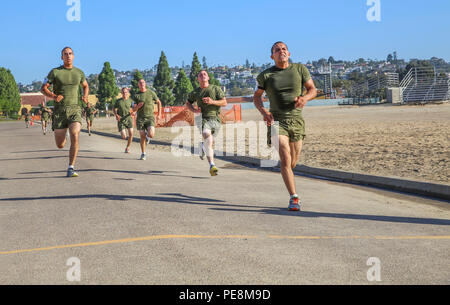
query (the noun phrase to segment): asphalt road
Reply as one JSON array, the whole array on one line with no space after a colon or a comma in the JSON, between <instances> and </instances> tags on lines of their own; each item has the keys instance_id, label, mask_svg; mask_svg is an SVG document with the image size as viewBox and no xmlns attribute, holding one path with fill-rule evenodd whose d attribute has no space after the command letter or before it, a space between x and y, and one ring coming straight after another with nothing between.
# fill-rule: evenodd
<instances>
[{"instance_id":1,"label":"asphalt road","mask_svg":"<svg viewBox=\"0 0 450 305\"><path fill-rule=\"evenodd\" d=\"M68 161L68 147L60 151L54 144L53 134L42 135L39 125L27 130L22 122L2 122L0 128L0 284L295 284L450 284L450 203L371 188L299 176L296 181L303 203L301 213L287 211L288 197L279 173L218 161L219 176L210 178L207 163L194 156L177 158L168 152L151 150L148 161L139 161L139 146L134 142L131 155L124 154L125 143L121 140L82 133L79 156L76 168L80 178L65 178Z\"/></svg>"}]
</instances>

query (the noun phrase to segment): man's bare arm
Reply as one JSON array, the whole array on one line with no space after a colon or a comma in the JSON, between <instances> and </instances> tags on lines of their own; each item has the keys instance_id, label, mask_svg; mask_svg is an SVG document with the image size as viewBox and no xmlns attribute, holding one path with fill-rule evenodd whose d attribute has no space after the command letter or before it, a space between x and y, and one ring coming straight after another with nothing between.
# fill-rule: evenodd
<instances>
[{"instance_id":1,"label":"man's bare arm","mask_svg":"<svg viewBox=\"0 0 450 305\"><path fill-rule=\"evenodd\" d=\"M48 83L45 83L41 88L41 92L42 94L58 103L62 101L64 98L65 97L61 95L57 95L49 90L49 87L52 85Z\"/></svg>"},{"instance_id":2,"label":"man's bare arm","mask_svg":"<svg viewBox=\"0 0 450 305\"><path fill-rule=\"evenodd\" d=\"M296 101L295 107L298 108L302 108L306 106L307 102L308 102L313 99L317 96L317 90L315 86L314 82L311 78L309 81L304 84L304 85L307 90L307 94L304 96L297 97L295 101Z\"/></svg>"},{"instance_id":3,"label":"man's bare arm","mask_svg":"<svg viewBox=\"0 0 450 305\"><path fill-rule=\"evenodd\" d=\"M85 80L82 84L83 92L84 92L82 100L87 104L88 104L89 88L88 82Z\"/></svg>"},{"instance_id":4,"label":"man's bare arm","mask_svg":"<svg viewBox=\"0 0 450 305\"><path fill-rule=\"evenodd\" d=\"M191 104L191 103L187 101L186 104L185 104L188 109L193 112L197 112L197 109L194 108L193 104Z\"/></svg>"},{"instance_id":5,"label":"man's bare arm","mask_svg":"<svg viewBox=\"0 0 450 305\"><path fill-rule=\"evenodd\" d=\"M262 97L264 93L264 90L260 89L258 89L255 93L253 98L255 106L258 110L263 116L265 121L269 123L273 122L274 120L273 116L269 111L264 108L264 103L263 105Z\"/></svg>"},{"instance_id":6,"label":"man's bare arm","mask_svg":"<svg viewBox=\"0 0 450 305\"><path fill-rule=\"evenodd\" d=\"M209 97L206 97L202 99L205 104L212 105L216 106L223 107L227 106L227 102L226 98L224 98L220 100L214 100Z\"/></svg>"},{"instance_id":7,"label":"man's bare arm","mask_svg":"<svg viewBox=\"0 0 450 305\"><path fill-rule=\"evenodd\" d=\"M158 116L159 117L161 117L162 113L162 104L160 100L158 98L157 102Z\"/></svg>"}]
</instances>

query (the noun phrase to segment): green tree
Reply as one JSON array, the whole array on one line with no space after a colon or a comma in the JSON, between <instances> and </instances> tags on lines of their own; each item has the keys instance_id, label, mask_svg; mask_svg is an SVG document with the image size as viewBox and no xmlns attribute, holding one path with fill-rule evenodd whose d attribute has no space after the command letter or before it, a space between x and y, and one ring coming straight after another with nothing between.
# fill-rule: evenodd
<instances>
[{"instance_id":1,"label":"green tree","mask_svg":"<svg viewBox=\"0 0 450 305\"><path fill-rule=\"evenodd\" d=\"M98 108L105 109L107 104L114 102L120 91L116 84L114 72L111 68L110 62L105 62L103 69L99 76L99 85L97 95L100 104Z\"/></svg>"},{"instance_id":2,"label":"green tree","mask_svg":"<svg viewBox=\"0 0 450 305\"><path fill-rule=\"evenodd\" d=\"M392 54L388 54L387 58L387 62L392 62L393 60L393 55Z\"/></svg>"},{"instance_id":3,"label":"green tree","mask_svg":"<svg viewBox=\"0 0 450 305\"><path fill-rule=\"evenodd\" d=\"M95 95L98 93L99 83L99 75L97 74L92 74L87 77L87 81L89 86L89 90L90 94Z\"/></svg>"},{"instance_id":4,"label":"green tree","mask_svg":"<svg viewBox=\"0 0 450 305\"><path fill-rule=\"evenodd\" d=\"M177 77L175 84L174 92L175 98L174 105L184 105L187 100L189 93L193 91L193 88L191 83L184 70L182 69L181 68Z\"/></svg>"},{"instance_id":5,"label":"green tree","mask_svg":"<svg viewBox=\"0 0 450 305\"><path fill-rule=\"evenodd\" d=\"M162 105L165 106L173 105L175 98L173 95L172 91L175 85L173 79L172 81L171 72L167 59L167 58L162 50L160 57L156 76L154 80L154 87L156 91L157 95L161 101Z\"/></svg>"},{"instance_id":6,"label":"green tree","mask_svg":"<svg viewBox=\"0 0 450 305\"><path fill-rule=\"evenodd\" d=\"M21 104L19 89L15 80L15 79L10 70L0 67L0 111L9 116L16 113L20 110Z\"/></svg>"},{"instance_id":7,"label":"green tree","mask_svg":"<svg viewBox=\"0 0 450 305\"><path fill-rule=\"evenodd\" d=\"M189 78L194 89L198 88L199 86L198 79L198 75L199 73L202 69L202 67L200 63L196 51L193 56L193 57L190 74Z\"/></svg>"},{"instance_id":8,"label":"green tree","mask_svg":"<svg viewBox=\"0 0 450 305\"><path fill-rule=\"evenodd\" d=\"M136 69L133 74L133 77L131 81L131 86L130 95L133 100L137 94L140 92L138 84L139 80L143 79L143 77L142 73L138 70Z\"/></svg>"},{"instance_id":9,"label":"green tree","mask_svg":"<svg viewBox=\"0 0 450 305\"><path fill-rule=\"evenodd\" d=\"M221 81L219 81L215 78L214 73L208 71L208 74L210 78L209 84L214 85L220 86L221 85L220 82Z\"/></svg>"},{"instance_id":10,"label":"green tree","mask_svg":"<svg viewBox=\"0 0 450 305\"><path fill-rule=\"evenodd\" d=\"M206 57L204 55L202 58L202 64L203 62L202 68L206 70L207 69L208 69Z\"/></svg>"}]
</instances>

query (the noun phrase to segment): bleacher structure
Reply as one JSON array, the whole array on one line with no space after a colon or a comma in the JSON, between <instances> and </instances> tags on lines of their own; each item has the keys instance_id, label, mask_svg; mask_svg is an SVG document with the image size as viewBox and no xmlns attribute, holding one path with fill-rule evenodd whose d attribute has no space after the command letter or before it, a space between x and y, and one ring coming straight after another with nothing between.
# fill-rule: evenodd
<instances>
[{"instance_id":1,"label":"bleacher structure","mask_svg":"<svg viewBox=\"0 0 450 305\"><path fill-rule=\"evenodd\" d=\"M403 103L423 103L450 100L450 78L448 74L438 71L433 67L421 67L419 68L412 68L403 79L399 86L400 88L400 98Z\"/></svg>"},{"instance_id":2,"label":"bleacher structure","mask_svg":"<svg viewBox=\"0 0 450 305\"><path fill-rule=\"evenodd\" d=\"M375 97L378 95L380 90L384 90L391 87L399 87L399 73L386 72L384 73L377 73L371 76L366 80L355 85L350 88L349 93L350 97L356 98L360 98Z\"/></svg>"}]
</instances>

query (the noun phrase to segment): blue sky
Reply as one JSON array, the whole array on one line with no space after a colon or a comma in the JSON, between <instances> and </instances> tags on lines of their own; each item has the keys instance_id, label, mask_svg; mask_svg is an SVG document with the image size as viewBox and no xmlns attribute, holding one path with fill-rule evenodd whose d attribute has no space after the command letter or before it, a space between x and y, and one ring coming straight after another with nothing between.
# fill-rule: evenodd
<instances>
[{"instance_id":1,"label":"blue sky","mask_svg":"<svg viewBox=\"0 0 450 305\"><path fill-rule=\"evenodd\" d=\"M0 1L0 66L8 68L13 72L17 82L28 83L34 80L43 80L50 69L61 64L59 51L66 45L72 46L76 54L75 65L84 70L86 74L99 73L105 61L111 62L112 67L119 70L147 69L157 64L161 50L166 53L170 66L181 66L182 62L190 64L195 50L201 58L205 56L209 65L230 65L243 64L247 58L252 63L261 64L271 62L269 51L273 42L280 40L287 42L294 61L304 62L332 56L336 59L354 60L360 58L385 59L388 54L397 51L399 57L404 59L417 58L427 59L434 56L450 61L450 0L381 0L381 22L369 22L365 16L370 8L364 0L226 0L222 1L212 0L167 0L163 1L145 0L81 0L81 22L69 22L66 17L68 9L67 0L17 1Z\"/></svg>"}]
</instances>

